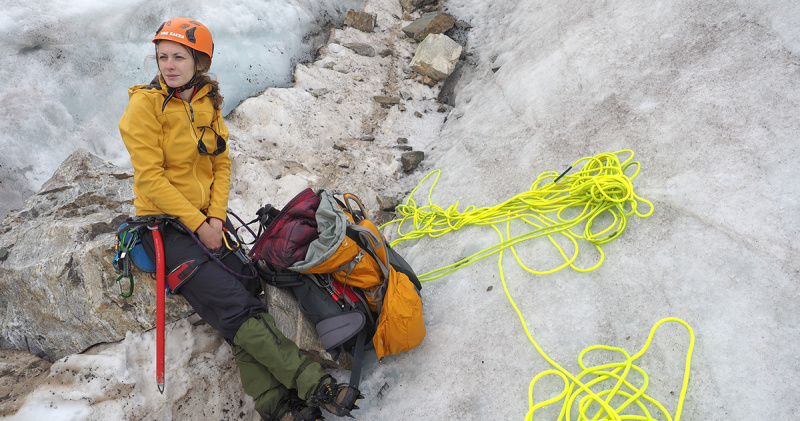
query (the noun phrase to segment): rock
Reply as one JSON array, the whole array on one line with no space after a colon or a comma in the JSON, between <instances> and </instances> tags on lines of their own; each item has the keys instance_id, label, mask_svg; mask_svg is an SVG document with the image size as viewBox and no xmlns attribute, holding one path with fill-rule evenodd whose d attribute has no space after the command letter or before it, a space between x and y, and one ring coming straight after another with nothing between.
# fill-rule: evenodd
<instances>
[{"instance_id":1,"label":"rock","mask_svg":"<svg viewBox=\"0 0 800 421\"><path fill-rule=\"evenodd\" d=\"M343 352L338 359L334 359L332 355L323 348L315 327L300 311L297 301L290 289L275 287L262 282L265 293L265 302L268 312L275 318L276 326L283 334L294 342L302 350L313 359L325 367L331 368L352 369L352 354Z\"/></svg>"},{"instance_id":2,"label":"rock","mask_svg":"<svg viewBox=\"0 0 800 421\"><path fill-rule=\"evenodd\" d=\"M424 76L422 80L423 84L433 87L437 82L435 79L431 78L428 76Z\"/></svg>"},{"instance_id":3,"label":"rock","mask_svg":"<svg viewBox=\"0 0 800 421\"><path fill-rule=\"evenodd\" d=\"M395 96L391 96L377 95L379 96L374 96L373 99L377 102L383 105L387 105L391 106L392 105L399 104L401 99L400 98L400 97Z\"/></svg>"},{"instance_id":4,"label":"rock","mask_svg":"<svg viewBox=\"0 0 800 421\"><path fill-rule=\"evenodd\" d=\"M385 48L378 53L378 55L385 58L385 57L392 56L394 53L392 49L386 48Z\"/></svg>"},{"instance_id":5,"label":"rock","mask_svg":"<svg viewBox=\"0 0 800 421\"><path fill-rule=\"evenodd\" d=\"M365 135L367 134L360 136L360 140L367 142L373 142L375 139L376 138L372 135Z\"/></svg>"},{"instance_id":6,"label":"rock","mask_svg":"<svg viewBox=\"0 0 800 421\"><path fill-rule=\"evenodd\" d=\"M430 12L424 14L418 19L403 28L402 31L408 36L418 41L422 41L430 34L441 34L447 31L455 25L455 18L447 13L437 12Z\"/></svg>"},{"instance_id":7,"label":"rock","mask_svg":"<svg viewBox=\"0 0 800 421\"><path fill-rule=\"evenodd\" d=\"M394 148L401 151L411 151L414 149L410 146L406 145L394 145L393 148Z\"/></svg>"},{"instance_id":8,"label":"rock","mask_svg":"<svg viewBox=\"0 0 800 421\"><path fill-rule=\"evenodd\" d=\"M142 332L155 327L156 303L156 282L150 275L133 268L134 292L130 298L121 297L116 284L117 274L113 268L114 238L119 225L136 212L133 206L133 170L122 169L83 150L77 150L61 164L51 179L44 183L40 191L27 199L21 210L8 215L0 226L0 248L9 249L8 259L0 265L0 349L22 350L51 362L68 355L79 353L97 344L117 342L125 338L127 332ZM316 336L315 327L297 323L297 301L267 297L271 300L270 312L284 331L294 332L295 337ZM167 297L166 322L170 323L194 314L193 310L179 294ZM331 364L333 360L317 341L316 345L311 341L302 342L301 348Z\"/></svg>"},{"instance_id":9,"label":"rock","mask_svg":"<svg viewBox=\"0 0 800 421\"><path fill-rule=\"evenodd\" d=\"M454 70L462 51L462 47L457 43L445 35L437 34L432 34L419 44L414 57L411 62L411 68L416 72L435 80L441 80L447 78Z\"/></svg>"},{"instance_id":10,"label":"rock","mask_svg":"<svg viewBox=\"0 0 800 421\"><path fill-rule=\"evenodd\" d=\"M444 104L454 107L455 105L455 89L463 73L463 61L460 60L456 65L455 69L444 82L437 96L437 101Z\"/></svg>"},{"instance_id":11,"label":"rock","mask_svg":"<svg viewBox=\"0 0 800 421\"><path fill-rule=\"evenodd\" d=\"M402 202L402 198L397 195L392 196L388 195L379 194L376 196L376 200L379 206L380 210L387 211L394 211L397 206Z\"/></svg>"},{"instance_id":12,"label":"rock","mask_svg":"<svg viewBox=\"0 0 800 421\"><path fill-rule=\"evenodd\" d=\"M417 168L424 158L424 152L420 151L411 151L409 152L403 152L401 155L401 163L404 171L409 172L413 171Z\"/></svg>"},{"instance_id":13,"label":"rock","mask_svg":"<svg viewBox=\"0 0 800 421\"><path fill-rule=\"evenodd\" d=\"M113 247L116 230L128 215L133 215L133 170L124 170L83 150L78 150L66 159L38 193L28 198L20 211L8 215L0 227L0 246L9 249L9 256L0 266L0 310L4 315L0 325L0 348L23 350L50 361L82 351L97 343L118 341L124 338L127 331L143 331L155 327L156 283L150 276L137 270L133 271L135 283L133 296L121 298L116 283L117 275L112 264L115 253ZM179 295L167 299L167 322L175 321L194 312Z\"/></svg>"},{"instance_id":14,"label":"rock","mask_svg":"<svg viewBox=\"0 0 800 421\"><path fill-rule=\"evenodd\" d=\"M376 53L375 49L370 45L365 43L345 43L343 47L349 48L357 54L364 56L371 57L375 57Z\"/></svg>"},{"instance_id":15,"label":"rock","mask_svg":"<svg viewBox=\"0 0 800 421\"><path fill-rule=\"evenodd\" d=\"M411 100L412 98L411 94L408 93L404 91L399 91L399 94L402 100L407 101Z\"/></svg>"},{"instance_id":16,"label":"rock","mask_svg":"<svg viewBox=\"0 0 800 421\"><path fill-rule=\"evenodd\" d=\"M13 415L21 408L25 397L48 377L51 363L24 351L0 349L0 395L0 417Z\"/></svg>"},{"instance_id":17,"label":"rock","mask_svg":"<svg viewBox=\"0 0 800 421\"><path fill-rule=\"evenodd\" d=\"M397 139L397 143L400 144L408 144L408 139L404 137L398 137Z\"/></svg>"},{"instance_id":18,"label":"rock","mask_svg":"<svg viewBox=\"0 0 800 421\"><path fill-rule=\"evenodd\" d=\"M399 0L405 16L405 14L410 13L421 7L426 6L432 4L436 2L436 0Z\"/></svg>"},{"instance_id":19,"label":"rock","mask_svg":"<svg viewBox=\"0 0 800 421\"><path fill-rule=\"evenodd\" d=\"M353 10L349 10L346 15L344 23L345 25L359 30L363 32L373 32L376 19L376 14L363 12L358 12Z\"/></svg>"}]
</instances>

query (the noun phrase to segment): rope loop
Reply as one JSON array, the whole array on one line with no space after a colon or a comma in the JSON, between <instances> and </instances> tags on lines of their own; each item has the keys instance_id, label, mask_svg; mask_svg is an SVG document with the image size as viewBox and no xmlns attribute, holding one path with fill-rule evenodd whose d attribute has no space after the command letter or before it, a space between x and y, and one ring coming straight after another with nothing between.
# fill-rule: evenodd
<instances>
[{"instance_id":1,"label":"rope loop","mask_svg":"<svg viewBox=\"0 0 800 421\"><path fill-rule=\"evenodd\" d=\"M459 212L457 202L445 209L433 203L431 196L441 174L440 169L431 172L414 188L406 202L395 209L400 217L383 225L397 224L397 238L391 243L391 247L401 242L424 237L437 238L470 225L480 226L506 224L507 238L501 238L500 242L450 265L429 271L420 276L421 281L433 280L509 248L525 240L546 236L564 258L564 262L554 268L541 270L530 269L520 262L525 269L534 274L547 274L568 267L580 272L590 271L600 266L605 258L600 246L614 240L626 230L628 217L635 216L646 218L653 213L653 204L635 194L632 181L639 174L640 164L633 160L633 150L622 150L612 153L603 153L576 161L570 168L582 168L574 174L549 171L540 174L527 191L517 195L496 206L479 208L472 205ZM596 264L587 268L575 265L579 252L578 240L584 240L596 248L600 257ZM427 199L427 205L419 205L414 194L433 176ZM564 237L575 249L569 256L552 237L557 234ZM511 221L521 222L530 229L520 234L512 234Z\"/></svg>"},{"instance_id":2,"label":"rope loop","mask_svg":"<svg viewBox=\"0 0 800 421\"><path fill-rule=\"evenodd\" d=\"M600 266L605 258L601 245L614 240L626 230L628 217L635 216L646 218L653 214L653 204L634 193L632 181L639 173L640 166L630 149L580 159L562 173L551 171L541 173L528 190L494 207L469 206L458 212L458 202L446 209L434 204L431 197L442 171L436 170L428 174L411 193L407 201L396 209L400 217L383 225L397 224L398 238L392 242L391 247L404 241L426 237L436 238L470 225L489 226L499 235L499 243L449 265L419 275L420 281L430 281L498 253L498 266L503 287L508 299L518 316L529 340L541 355L554 368L538 373L530 383L528 392L529 410L524 420L530 421L537 410L563 401L558 420L572 420L575 411L578 421L598 420L605 421L639 420L656 421L659 414L669 421L679 421L688 385L691 359L695 338L691 327L684 321L671 317L658 321L651 330L645 345L638 353L631 355L622 348L600 345L590 346L579 354L580 375L574 376L551 359L533 338L508 289L502 263L504 251L510 250L522 268L533 274L549 274L568 267L580 272L588 272ZM650 377L635 363L649 347L657 329L667 322L680 324L686 328L690 337L681 391L674 418L660 402L646 394ZM523 263L514 246L525 240L546 236L563 258L563 263L552 269L540 270L531 269ZM558 395L534 404L534 388L538 381L551 376L561 377L565 386ZM593 266L586 268L574 264L580 252L578 239L588 242L598 251L599 259ZM612 352L619 356L618 361L589 367L584 358L594 351ZM415 193L433 176L425 206L420 206L415 199ZM573 252L568 254L554 238L557 234L573 246ZM530 229L519 234L519 221ZM574 174L567 175L571 168L582 168Z\"/></svg>"}]
</instances>

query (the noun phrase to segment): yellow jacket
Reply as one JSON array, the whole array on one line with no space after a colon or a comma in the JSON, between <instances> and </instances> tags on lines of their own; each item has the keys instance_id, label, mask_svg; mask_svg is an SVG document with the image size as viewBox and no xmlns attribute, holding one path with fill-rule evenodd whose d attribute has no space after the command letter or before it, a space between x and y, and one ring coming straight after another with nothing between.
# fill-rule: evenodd
<instances>
[{"instance_id":1,"label":"yellow jacket","mask_svg":"<svg viewBox=\"0 0 800 421\"><path fill-rule=\"evenodd\" d=\"M138 215L167 214L178 217L188 228L195 231L207 218L200 210L207 209L207 216L226 220L230 183L230 160L227 149L216 157L200 155L197 148L198 140L202 132L200 126L211 126L227 142L228 132L219 110L214 110L211 99L206 96L211 86L200 87L189 105L176 96L165 102L169 94L165 83L159 75L150 85L139 85L129 88L129 104L119 123L120 132L134 168L134 204ZM208 151L215 151L217 144L216 135L210 130L206 130L203 141Z\"/></svg>"}]
</instances>

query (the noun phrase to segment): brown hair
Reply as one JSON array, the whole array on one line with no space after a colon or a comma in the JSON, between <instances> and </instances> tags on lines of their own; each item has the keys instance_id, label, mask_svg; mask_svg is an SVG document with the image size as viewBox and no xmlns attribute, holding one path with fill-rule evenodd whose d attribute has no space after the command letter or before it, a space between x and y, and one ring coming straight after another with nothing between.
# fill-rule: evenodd
<instances>
[{"instance_id":1,"label":"brown hair","mask_svg":"<svg viewBox=\"0 0 800 421\"><path fill-rule=\"evenodd\" d=\"M189 85L196 86L199 88L206 85L210 85L211 89L208 96L212 101L213 107L217 110L221 110L224 103L224 99L219 89L219 83L208 73L211 63L211 58L206 54L183 45L182 46L191 54L195 63L195 68L196 72L192 79L189 81ZM156 43L156 55L152 57L157 61L157 66L160 70L157 57L158 51L158 43Z\"/></svg>"},{"instance_id":2,"label":"brown hair","mask_svg":"<svg viewBox=\"0 0 800 421\"><path fill-rule=\"evenodd\" d=\"M219 83L208 74L208 71L210 67L211 59L207 54L194 50L192 50L195 61L196 70L197 72L195 76L197 86L201 87L207 84L210 85L211 89L208 96L212 101L214 108L218 110L222 109L224 101L219 89Z\"/></svg>"}]
</instances>

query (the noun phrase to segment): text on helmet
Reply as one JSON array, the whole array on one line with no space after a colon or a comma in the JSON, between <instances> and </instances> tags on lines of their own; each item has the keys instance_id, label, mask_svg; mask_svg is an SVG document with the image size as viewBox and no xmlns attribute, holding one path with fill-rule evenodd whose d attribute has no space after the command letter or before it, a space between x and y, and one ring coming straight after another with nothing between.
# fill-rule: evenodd
<instances>
[{"instance_id":1,"label":"text on helmet","mask_svg":"<svg viewBox=\"0 0 800 421\"><path fill-rule=\"evenodd\" d=\"M162 35L163 35L175 37L183 39L185 38L185 36L181 34L167 31L163 31L159 34Z\"/></svg>"}]
</instances>

